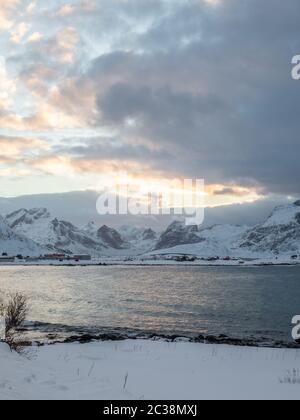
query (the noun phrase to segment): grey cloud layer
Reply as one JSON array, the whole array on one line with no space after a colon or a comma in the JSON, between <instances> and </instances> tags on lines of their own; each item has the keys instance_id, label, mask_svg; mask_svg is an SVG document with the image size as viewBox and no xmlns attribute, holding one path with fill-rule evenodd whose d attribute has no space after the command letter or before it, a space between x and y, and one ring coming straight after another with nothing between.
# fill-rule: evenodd
<instances>
[{"instance_id":1,"label":"grey cloud layer","mask_svg":"<svg viewBox=\"0 0 300 420\"><path fill-rule=\"evenodd\" d=\"M138 53L133 49L130 53L112 52L95 60L86 76L95 82L100 123L117 127L124 136L137 136L155 144L163 145L165 152L173 156L168 162L167 170L176 170L186 175L203 176L210 182L232 182L260 185L270 192L295 193L300 191L299 181L300 169L297 158L300 153L300 144L297 133L300 107L299 103L300 87L290 78L290 60L300 46L300 6L296 0L290 0L288 4L275 0L260 1L256 0L246 1L228 0L221 7L212 8L197 2L185 2L157 21L148 31L135 39L135 47L145 51ZM136 123L125 135L123 127L127 119L134 119Z\"/></svg>"},{"instance_id":2,"label":"grey cloud layer","mask_svg":"<svg viewBox=\"0 0 300 420\"><path fill-rule=\"evenodd\" d=\"M61 152L87 159L110 157L149 163L156 169L186 176L204 177L211 183L237 184L261 187L266 192L285 194L296 194L300 192L300 141L298 136L300 107L300 84L291 79L291 57L300 52L300 0L221 0L219 6L212 6L201 0L129 0L125 1L105 0L97 3L93 12L85 8L80 12L79 6L65 16L44 15L45 22L55 21L55 25L73 26L80 36L79 48L87 50L77 52L78 61L66 72L60 72L73 80L72 88L59 78L59 85L65 99L56 105L64 108L71 97L73 114L85 115L88 122L96 126L109 128L117 132L120 144L117 148L108 137L104 144L86 139L84 146L63 148ZM94 95L95 110L88 110L83 95ZM105 45L105 54L100 52ZM82 56L86 61L82 66Z\"/></svg>"}]
</instances>

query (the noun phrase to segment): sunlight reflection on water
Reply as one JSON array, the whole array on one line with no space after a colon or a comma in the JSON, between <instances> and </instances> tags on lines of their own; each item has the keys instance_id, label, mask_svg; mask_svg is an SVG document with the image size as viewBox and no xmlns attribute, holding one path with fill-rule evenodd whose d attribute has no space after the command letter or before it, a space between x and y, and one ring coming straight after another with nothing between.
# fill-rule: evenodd
<instances>
[{"instance_id":1,"label":"sunlight reflection on water","mask_svg":"<svg viewBox=\"0 0 300 420\"><path fill-rule=\"evenodd\" d=\"M129 328L162 332L225 334L232 337L267 337L277 340L291 341L291 318L300 312L300 267L263 267L259 268L219 267L98 267L0 267L0 290L5 293L17 291L27 294L30 301L29 320L73 326Z\"/></svg>"}]
</instances>

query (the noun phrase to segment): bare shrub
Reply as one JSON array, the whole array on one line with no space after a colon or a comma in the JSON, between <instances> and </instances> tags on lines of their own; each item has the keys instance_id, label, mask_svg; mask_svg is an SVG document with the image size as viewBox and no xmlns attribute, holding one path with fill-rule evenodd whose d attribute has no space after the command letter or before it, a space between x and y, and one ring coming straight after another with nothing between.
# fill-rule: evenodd
<instances>
[{"instance_id":1,"label":"bare shrub","mask_svg":"<svg viewBox=\"0 0 300 420\"><path fill-rule=\"evenodd\" d=\"M19 329L23 324L26 318L28 311L28 302L26 296L19 293L15 293L15 294L11 296L7 304L8 305L4 305L5 329L5 341L10 347L13 350L20 352L22 351L21 336Z\"/></svg>"},{"instance_id":2,"label":"bare shrub","mask_svg":"<svg viewBox=\"0 0 300 420\"><path fill-rule=\"evenodd\" d=\"M6 324L8 329L11 329L20 327L24 322L26 318L28 310L27 298L23 295L19 293L15 293L17 294L12 295L7 305L6 312Z\"/></svg>"},{"instance_id":3,"label":"bare shrub","mask_svg":"<svg viewBox=\"0 0 300 420\"><path fill-rule=\"evenodd\" d=\"M0 297L0 316L4 316L5 312L5 307L4 302L1 296Z\"/></svg>"}]
</instances>

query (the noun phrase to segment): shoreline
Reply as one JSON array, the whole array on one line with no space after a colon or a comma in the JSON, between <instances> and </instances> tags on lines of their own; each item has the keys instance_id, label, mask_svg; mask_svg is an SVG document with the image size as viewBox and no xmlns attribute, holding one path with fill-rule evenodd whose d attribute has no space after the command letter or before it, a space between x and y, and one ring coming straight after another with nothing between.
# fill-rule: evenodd
<instances>
[{"instance_id":1,"label":"shoreline","mask_svg":"<svg viewBox=\"0 0 300 420\"><path fill-rule=\"evenodd\" d=\"M260 342L257 340L230 338L231 337L206 336L200 336L195 338L191 338L183 336L179 336L169 337L162 334L157 334L151 338L147 337L143 338L143 334L139 337L134 338L132 337L121 337L108 335L104 333L97 335L84 334L81 336L73 336L60 340L59 339L52 342L32 342L28 347L36 346L41 347L48 345L69 344L84 344L110 342L120 342L129 340L136 341L141 340L151 342L180 343L187 343L203 345L209 345L252 348L264 349L300 350L300 344L295 343L273 342L275 343L264 341Z\"/></svg>"},{"instance_id":2,"label":"shoreline","mask_svg":"<svg viewBox=\"0 0 300 420\"><path fill-rule=\"evenodd\" d=\"M232 261L228 262L220 261L213 262L209 261L185 262L172 261L168 260L146 261L133 261L111 260L105 260L86 262L75 262L69 263L64 261L62 262L27 262L0 263L0 267L54 267L109 267L113 266L136 267L162 267L166 266L171 267L236 267L244 268L257 267L300 267L300 262L277 261L279 262L263 260L244 261L242 264L240 261Z\"/></svg>"},{"instance_id":3,"label":"shoreline","mask_svg":"<svg viewBox=\"0 0 300 420\"><path fill-rule=\"evenodd\" d=\"M244 347L248 347L282 349L300 349L300 342L285 340L262 336L252 336L238 337L221 334L190 332L182 332L178 331L170 332L161 332L148 330L136 330L128 328L114 327L91 328L85 327L75 327L64 325L35 322L28 322L19 331L24 334L24 342L29 347L37 345L38 346L75 343L86 344L96 342L110 342L132 340L158 341L174 343L175 342L185 342L197 344L224 345Z\"/></svg>"}]
</instances>

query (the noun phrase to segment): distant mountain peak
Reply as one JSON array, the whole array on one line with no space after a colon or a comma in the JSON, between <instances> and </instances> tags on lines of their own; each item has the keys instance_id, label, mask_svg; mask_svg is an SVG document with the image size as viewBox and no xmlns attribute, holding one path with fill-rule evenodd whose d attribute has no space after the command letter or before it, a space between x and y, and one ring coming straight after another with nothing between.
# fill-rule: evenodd
<instances>
[{"instance_id":1,"label":"distant mountain peak","mask_svg":"<svg viewBox=\"0 0 300 420\"><path fill-rule=\"evenodd\" d=\"M16 233L23 235L40 244L50 250L68 253L92 253L90 254L101 253L106 247L92 238L68 221L60 221L57 217L53 218L50 213L46 208L34 208L29 210L22 209L8 215L5 220Z\"/></svg>"},{"instance_id":2,"label":"distant mountain peak","mask_svg":"<svg viewBox=\"0 0 300 420\"><path fill-rule=\"evenodd\" d=\"M42 219L50 219L51 215L50 214L46 208L35 208L28 210L23 208L23 209L18 210L6 216L5 220L9 225L11 228L15 228L19 225L24 224L30 225L34 223L36 221Z\"/></svg>"},{"instance_id":3,"label":"distant mountain peak","mask_svg":"<svg viewBox=\"0 0 300 420\"><path fill-rule=\"evenodd\" d=\"M186 226L184 222L178 221L174 221L166 230L160 237L158 242L156 245L156 249L170 248L179 245L195 244L202 241L201 237L198 235L199 231L198 226Z\"/></svg>"},{"instance_id":4,"label":"distant mountain peak","mask_svg":"<svg viewBox=\"0 0 300 420\"><path fill-rule=\"evenodd\" d=\"M96 238L97 231L98 229L95 222L93 221L91 221L82 227L82 231L86 234L94 238L95 236Z\"/></svg>"},{"instance_id":5,"label":"distant mountain peak","mask_svg":"<svg viewBox=\"0 0 300 420\"><path fill-rule=\"evenodd\" d=\"M120 249L125 248L126 244L118 231L105 225L103 225L97 232L97 238L101 239L101 240L105 245L114 249Z\"/></svg>"},{"instance_id":6,"label":"distant mountain peak","mask_svg":"<svg viewBox=\"0 0 300 420\"><path fill-rule=\"evenodd\" d=\"M1 215L0 217L0 256L2 253L6 253L9 255L14 256L18 254L21 254L26 256L31 255L39 255L43 252L43 248L38 244L24 236L15 232L5 221Z\"/></svg>"},{"instance_id":7,"label":"distant mountain peak","mask_svg":"<svg viewBox=\"0 0 300 420\"><path fill-rule=\"evenodd\" d=\"M157 236L156 232L152 229L151 228L144 230L144 231L142 235L142 239L146 241L147 240L155 240Z\"/></svg>"},{"instance_id":8,"label":"distant mountain peak","mask_svg":"<svg viewBox=\"0 0 300 420\"><path fill-rule=\"evenodd\" d=\"M265 252L277 255L281 254L300 253L300 200L293 204L285 205L276 207L268 219L264 223L260 224L254 228L250 229L242 239L241 243L241 247L260 253Z\"/></svg>"}]
</instances>

